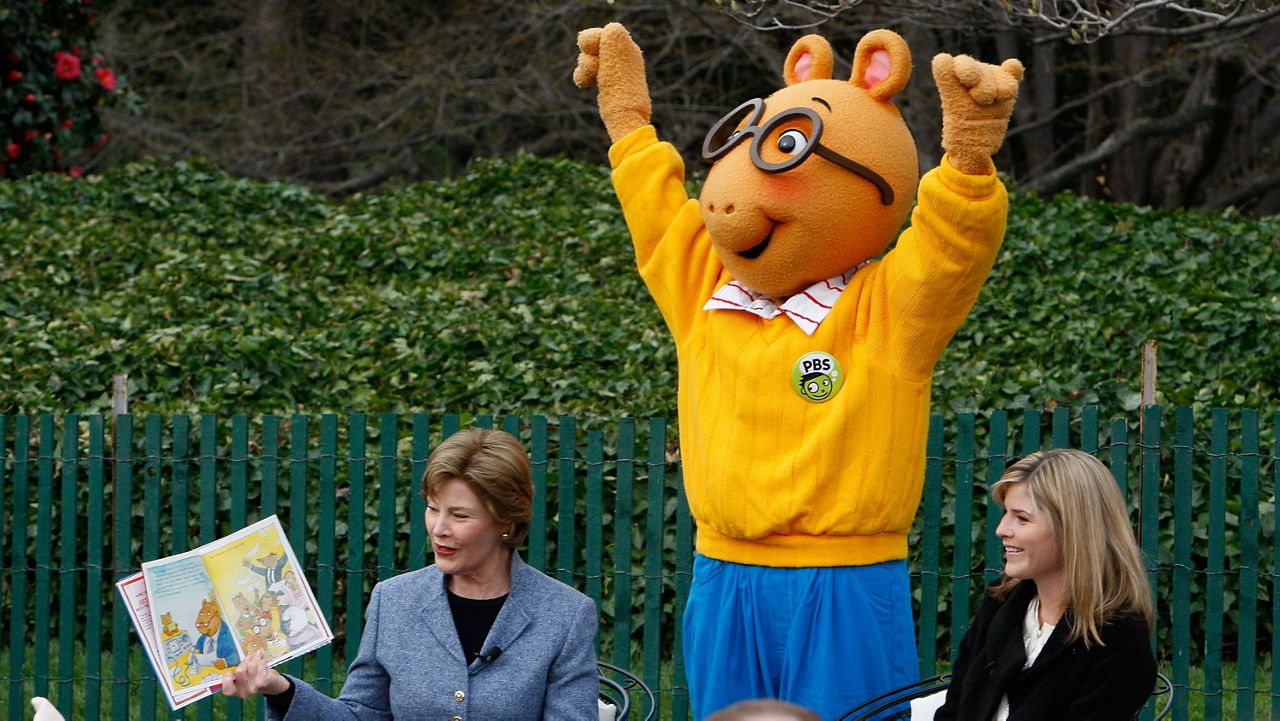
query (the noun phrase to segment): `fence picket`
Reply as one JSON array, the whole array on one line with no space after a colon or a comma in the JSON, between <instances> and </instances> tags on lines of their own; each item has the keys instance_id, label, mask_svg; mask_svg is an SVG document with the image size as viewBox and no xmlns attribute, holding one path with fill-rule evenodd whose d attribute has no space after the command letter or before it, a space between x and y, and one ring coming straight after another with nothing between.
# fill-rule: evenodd
<instances>
[{"instance_id":1,"label":"fence picket","mask_svg":"<svg viewBox=\"0 0 1280 721\"><path fill-rule=\"evenodd\" d=\"M1058 449L1068 448L1072 447L1070 443L1070 412L1068 408L1061 406L1053 408L1052 415L1052 447Z\"/></svg>"},{"instance_id":2,"label":"fence picket","mask_svg":"<svg viewBox=\"0 0 1280 721\"><path fill-rule=\"evenodd\" d=\"M1112 424L1111 433L1109 467L1126 502L1129 497L1129 487L1128 472L1130 445L1128 440L1129 430L1127 421L1123 419L1115 419Z\"/></svg>"},{"instance_id":3,"label":"fence picket","mask_svg":"<svg viewBox=\"0 0 1280 721\"><path fill-rule=\"evenodd\" d=\"M114 507L112 517L114 527L112 580L116 582L129 573L131 564L132 490L132 417L118 414L115 418L115 457L112 494ZM111 718L116 719L128 718L130 705L128 656L132 639L127 612L118 593L112 593L113 598ZM17 714L11 713L9 718L22 718Z\"/></svg>"},{"instance_id":4,"label":"fence picket","mask_svg":"<svg viewBox=\"0 0 1280 721\"><path fill-rule=\"evenodd\" d=\"M1173 712L1175 718L1186 719L1189 712L1190 657L1191 575L1193 529L1192 525L1194 417L1190 407L1178 407L1175 417L1174 483L1174 539L1172 579L1172 656Z\"/></svg>"},{"instance_id":5,"label":"fence picket","mask_svg":"<svg viewBox=\"0 0 1280 721\"><path fill-rule=\"evenodd\" d=\"M665 472L666 424L664 419L654 418L650 422L647 469L647 501L645 527L644 604L643 647L643 670L645 683L656 692L660 689L661 630L662 626L661 600L663 581L661 577L663 542L663 522L665 503Z\"/></svg>"},{"instance_id":6,"label":"fence picket","mask_svg":"<svg viewBox=\"0 0 1280 721\"><path fill-rule=\"evenodd\" d=\"M289 480L289 524L287 528L290 544L294 550L303 569L310 571L310 577L317 578L315 568L309 565L306 540L309 536L307 524L307 503L309 428L308 417L294 414L290 419ZM287 663L287 672L296 677L302 677L304 666L304 659L296 659Z\"/></svg>"},{"instance_id":7,"label":"fence picket","mask_svg":"<svg viewBox=\"0 0 1280 721\"><path fill-rule=\"evenodd\" d=\"M573 418L568 416L560 416L559 423L557 477L557 488L558 492L556 516L557 538L556 577L564 583L572 585L573 581L575 550L575 510L576 488L574 462L576 453L575 426Z\"/></svg>"},{"instance_id":8,"label":"fence picket","mask_svg":"<svg viewBox=\"0 0 1280 721\"><path fill-rule=\"evenodd\" d=\"M279 451L280 447L279 418L273 415L269 415L263 418L262 427L259 519L279 514Z\"/></svg>"},{"instance_id":9,"label":"fence picket","mask_svg":"<svg viewBox=\"0 0 1280 721\"><path fill-rule=\"evenodd\" d=\"M1277 561L1280 560L1280 524L1273 523L1273 550L1270 579L1272 618L1270 645L1271 653L1271 674L1270 697L1272 716L1280 712L1280 663L1276 662L1275 652L1280 641L1280 575L1276 570ZM1276 498L1280 495L1280 411L1273 416L1272 425L1272 451L1271 460L1273 472L1271 497ZM1276 509L1273 505L1273 518Z\"/></svg>"},{"instance_id":10,"label":"fence picket","mask_svg":"<svg viewBox=\"0 0 1280 721\"><path fill-rule=\"evenodd\" d=\"M11 523L12 539L10 545L10 604L9 693L8 718L21 718L24 712L25 684L26 678L23 673L26 646L25 641L28 579L27 568L29 561L27 556L30 426L30 419L26 416L16 416L14 424Z\"/></svg>"},{"instance_id":11,"label":"fence picket","mask_svg":"<svg viewBox=\"0 0 1280 721\"><path fill-rule=\"evenodd\" d=\"M604 474L603 469L603 434L599 431L591 431L588 435L586 462L587 470L585 530L585 593L595 604L598 611L601 607L603 586L602 566L603 556L603 526L604 522L603 499ZM598 653L601 649L601 635L598 628L595 642Z\"/></svg>"},{"instance_id":12,"label":"fence picket","mask_svg":"<svg viewBox=\"0 0 1280 721\"><path fill-rule=\"evenodd\" d=\"M1154 594L1158 588L1157 575L1159 562L1158 551L1158 530L1160 491L1159 487L1161 470L1160 462L1161 410L1160 406L1149 406L1143 409L1144 421L1142 444L1141 506L1139 539L1141 549L1147 569L1148 583ZM1141 721L1149 721L1151 716L1150 709L1145 709ZM1152 649L1155 650L1155 634L1159 628L1153 630Z\"/></svg>"},{"instance_id":13,"label":"fence picket","mask_svg":"<svg viewBox=\"0 0 1280 721\"><path fill-rule=\"evenodd\" d=\"M145 418L142 474L144 497L142 559L153 559L159 557L159 520L161 504L161 468L163 461L161 444L162 418L151 413ZM156 715L157 680L152 673L146 673L146 667L141 676L141 721L153 721Z\"/></svg>"},{"instance_id":14,"label":"fence picket","mask_svg":"<svg viewBox=\"0 0 1280 721\"><path fill-rule=\"evenodd\" d=\"M427 414L415 413L412 420L411 480L410 486L410 554L407 566L407 570L415 570L426 566L427 535L425 527L425 502L420 493L422 479L424 475L430 450L429 437L429 427L430 419Z\"/></svg>"},{"instance_id":15,"label":"fence picket","mask_svg":"<svg viewBox=\"0 0 1280 721\"><path fill-rule=\"evenodd\" d=\"M528 564L539 571L545 570L546 556L548 447L548 432L546 416L534 416L532 423L531 469L534 488L533 505L533 520L531 526L528 549Z\"/></svg>"},{"instance_id":16,"label":"fence picket","mask_svg":"<svg viewBox=\"0 0 1280 721\"><path fill-rule=\"evenodd\" d=\"M77 566L79 512L76 496L78 487L80 462L79 416L69 413L64 419L64 428L61 459L61 498L58 511L61 522L58 541L60 546L58 624L59 655L58 664L57 705L64 718L75 718L73 693L76 626Z\"/></svg>"},{"instance_id":17,"label":"fence picket","mask_svg":"<svg viewBox=\"0 0 1280 721\"><path fill-rule=\"evenodd\" d=\"M101 717L102 687L102 611L106 594L103 569L105 540L104 528L105 492L105 427L102 415L91 415L89 421L88 491L85 603L86 609L85 632L85 683L84 704L86 721L96 721Z\"/></svg>"},{"instance_id":18,"label":"fence picket","mask_svg":"<svg viewBox=\"0 0 1280 721\"><path fill-rule=\"evenodd\" d=\"M1252 409L1244 409L1241 418L1241 478L1238 529L1240 540L1239 573L1238 580L1237 667L1236 688L1253 689L1256 683L1256 629L1259 550L1258 545L1259 495L1259 421L1257 412ZM1255 715L1253 692L1242 691L1237 694L1236 719L1252 719Z\"/></svg>"},{"instance_id":19,"label":"fence picket","mask_svg":"<svg viewBox=\"0 0 1280 721\"><path fill-rule=\"evenodd\" d=\"M1213 408L1211 418L1210 473L1208 535L1208 550L1206 562L1205 667L1205 708L1204 717L1206 721L1221 721L1223 685L1222 668L1222 617L1223 613L1225 522L1225 491L1227 480L1227 411L1223 408Z\"/></svg>"},{"instance_id":20,"label":"fence picket","mask_svg":"<svg viewBox=\"0 0 1280 721\"><path fill-rule=\"evenodd\" d=\"M42 414L39 420L38 478L37 493L37 521L36 530L34 627L47 634L50 627L51 594L50 590L52 554L52 516L55 457L55 434L54 419L51 414ZM36 643L34 657L34 695L48 697L51 643Z\"/></svg>"},{"instance_id":21,"label":"fence picket","mask_svg":"<svg viewBox=\"0 0 1280 721\"><path fill-rule=\"evenodd\" d=\"M926 445L925 484L922 504L924 508L925 517L921 537L923 559L920 574L921 597L919 613L919 632L918 645L921 677L927 677L936 674L937 638L937 628L939 601L939 556L941 529L942 487L942 472L944 447L943 422L940 416L932 415ZM952 638L949 658L953 661L958 650L959 640Z\"/></svg>"},{"instance_id":22,"label":"fence picket","mask_svg":"<svg viewBox=\"0 0 1280 721\"><path fill-rule=\"evenodd\" d=\"M623 418L619 424L619 437L616 466L616 487L614 511L614 615L613 664L622 668L629 668L632 662L631 653L631 628L633 560L633 497L635 434L635 418Z\"/></svg>"},{"instance_id":23,"label":"fence picket","mask_svg":"<svg viewBox=\"0 0 1280 721\"><path fill-rule=\"evenodd\" d=\"M366 447L367 419L364 413L354 413L350 417L348 435L348 475L347 498L348 507L345 552L346 611L348 632L345 636L344 658L348 663L356 657L364 624L363 617L365 596L364 589L364 560L363 542L366 537L365 528ZM334 552L329 557L336 563L338 558ZM393 526L395 519L389 519ZM354 634L350 629L358 629ZM351 542L358 538L358 543Z\"/></svg>"},{"instance_id":24,"label":"fence picket","mask_svg":"<svg viewBox=\"0 0 1280 721\"><path fill-rule=\"evenodd\" d=\"M336 511L335 506L338 440L338 420L335 414L325 414L321 416L319 469L320 479L318 490L319 521L316 566L318 601L326 618L334 619L333 604L335 597L335 551ZM316 654L316 688L327 694L331 691L333 676L333 644L322 647ZM348 627L347 634L360 634L360 630Z\"/></svg>"},{"instance_id":25,"label":"fence picket","mask_svg":"<svg viewBox=\"0 0 1280 721\"><path fill-rule=\"evenodd\" d=\"M1003 512L990 491L1003 475L1005 467L1007 450L1007 414L1003 411L997 411L991 415L988 433L988 454L985 502L986 516L984 552L984 586L993 582L1000 577L1003 567L1003 547L1001 539L995 534Z\"/></svg>"},{"instance_id":26,"label":"fence picket","mask_svg":"<svg viewBox=\"0 0 1280 721\"><path fill-rule=\"evenodd\" d=\"M967 630L970 618L970 577L973 566L972 559L972 539L973 513L975 416L971 413L960 413L958 417L955 465L955 483L954 554L952 560L951 629L953 661L959 642Z\"/></svg>"},{"instance_id":27,"label":"fence picket","mask_svg":"<svg viewBox=\"0 0 1280 721\"><path fill-rule=\"evenodd\" d=\"M398 418L395 413L383 413L379 422L379 448L378 471L379 524L377 530L377 580L381 582L391 577L395 571L394 567L396 541L405 519L396 512L396 499L398 491L397 476Z\"/></svg>"},{"instance_id":28,"label":"fence picket","mask_svg":"<svg viewBox=\"0 0 1280 721\"><path fill-rule=\"evenodd\" d=\"M1081 413L1081 433L1080 450L1096 456L1099 449L1099 409L1093 405L1083 409Z\"/></svg>"},{"instance_id":29,"label":"fence picket","mask_svg":"<svg viewBox=\"0 0 1280 721\"><path fill-rule=\"evenodd\" d=\"M674 646L683 649L683 624L678 621L683 618L691 587L693 556L693 524L684 490L682 472L677 467L674 480L677 502L676 555L675 574ZM689 715L689 696L685 674L685 665L682 653L675 653L673 661L672 719L686 719Z\"/></svg>"}]
</instances>

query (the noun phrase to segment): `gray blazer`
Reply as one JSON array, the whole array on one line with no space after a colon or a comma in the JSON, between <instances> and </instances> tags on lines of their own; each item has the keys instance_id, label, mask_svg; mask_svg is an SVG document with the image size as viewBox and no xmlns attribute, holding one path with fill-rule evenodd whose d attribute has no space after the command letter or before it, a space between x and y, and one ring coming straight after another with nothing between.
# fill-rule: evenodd
<instances>
[{"instance_id":1,"label":"gray blazer","mask_svg":"<svg viewBox=\"0 0 1280 721\"><path fill-rule=\"evenodd\" d=\"M375 720L405 719L534 721L538 719L598 719L598 669L593 642L598 620L594 603L581 593L529 567L513 551L510 593L481 648L484 655L502 649L496 658L466 664L445 591L445 577L434 565L383 581L373 589L362 639L339 698L333 700L299 679L292 679L296 689L284 721ZM268 719L280 719L268 706Z\"/></svg>"}]
</instances>

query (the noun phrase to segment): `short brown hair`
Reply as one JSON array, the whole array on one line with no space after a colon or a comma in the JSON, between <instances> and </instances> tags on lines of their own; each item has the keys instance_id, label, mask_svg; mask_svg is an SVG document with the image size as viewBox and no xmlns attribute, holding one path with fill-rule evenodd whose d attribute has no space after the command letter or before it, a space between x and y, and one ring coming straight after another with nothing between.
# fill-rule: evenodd
<instances>
[{"instance_id":1,"label":"short brown hair","mask_svg":"<svg viewBox=\"0 0 1280 721\"><path fill-rule=\"evenodd\" d=\"M519 546L527 535L532 517L533 490L530 465L526 451L516 438L502 430L470 429L456 433L445 440L431 453L422 479L421 496L426 501L445 483L452 480L461 480L475 493L499 525L510 524L511 530L502 540L510 549Z\"/></svg>"},{"instance_id":2,"label":"short brown hair","mask_svg":"<svg viewBox=\"0 0 1280 721\"><path fill-rule=\"evenodd\" d=\"M754 721L758 719L770 719L785 718L794 721L821 721L821 717L816 713L806 708L784 701L769 699L740 701L706 717L706 721Z\"/></svg>"}]
</instances>

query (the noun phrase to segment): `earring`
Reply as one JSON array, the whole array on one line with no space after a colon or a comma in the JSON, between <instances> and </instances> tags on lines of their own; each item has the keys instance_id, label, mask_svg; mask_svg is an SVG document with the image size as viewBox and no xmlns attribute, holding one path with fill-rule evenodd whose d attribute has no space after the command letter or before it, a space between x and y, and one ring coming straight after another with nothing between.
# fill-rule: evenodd
<instances>
[{"instance_id":1,"label":"earring","mask_svg":"<svg viewBox=\"0 0 1280 721\"><path fill-rule=\"evenodd\" d=\"M510 537L510 534L508 533L504 533L500 536L504 539L506 539Z\"/></svg>"}]
</instances>

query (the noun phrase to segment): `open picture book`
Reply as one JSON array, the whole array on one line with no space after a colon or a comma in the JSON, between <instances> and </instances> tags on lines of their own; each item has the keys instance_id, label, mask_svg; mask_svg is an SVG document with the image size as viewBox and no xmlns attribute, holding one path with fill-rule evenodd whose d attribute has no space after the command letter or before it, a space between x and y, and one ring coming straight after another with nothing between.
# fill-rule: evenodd
<instances>
[{"instance_id":1,"label":"open picture book","mask_svg":"<svg viewBox=\"0 0 1280 721\"><path fill-rule=\"evenodd\" d=\"M220 690L223 672L238 665L242 658L262 650L270 667L294 659L330 642L334 638L277 517L273 515L195 550L143 563L141 571L119 581L117 586L171 707L176 710Z\"/></svg>"}]
</instances>

